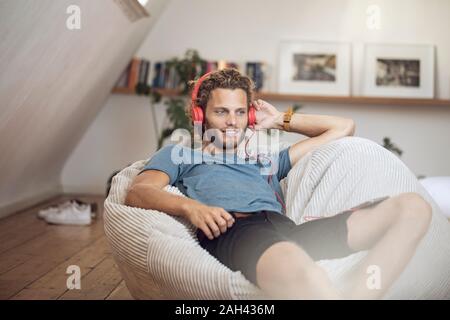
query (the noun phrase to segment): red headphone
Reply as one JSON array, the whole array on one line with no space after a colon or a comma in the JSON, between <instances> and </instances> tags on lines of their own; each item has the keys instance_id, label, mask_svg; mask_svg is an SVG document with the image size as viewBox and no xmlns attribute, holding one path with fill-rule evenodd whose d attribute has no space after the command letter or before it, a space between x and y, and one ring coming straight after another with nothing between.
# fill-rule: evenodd
<instances>
[{"instance_id":1,"label":"red headphone","mask_svg":"<svg viewBox=\"0 0 450 320\"><path fill-rule=\"evenodd\" d=\"M204 120L204 116L202 108L195 103L198 97L198 92L202 83L212 72L208 72L198 79L196 83L192 92L191 101L191 117L193 121L194 125L197 124L203 124ZM256 108L251 104L248 111L248 126L253 127L256 122Z\"/></svg>"}]
</instances>

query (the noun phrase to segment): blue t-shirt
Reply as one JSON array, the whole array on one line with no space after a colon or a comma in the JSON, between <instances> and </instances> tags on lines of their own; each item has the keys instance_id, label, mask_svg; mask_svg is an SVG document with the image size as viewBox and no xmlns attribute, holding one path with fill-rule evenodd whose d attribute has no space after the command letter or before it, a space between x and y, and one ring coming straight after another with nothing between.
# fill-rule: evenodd
<instances>
[{"instance_id":1,"label":"blue t-shirt","mask_svg":"<svg viewBox=\"0 0 450 320\"><path fill-rule=\"evenodd\" d=\"M261 161L249 160L239 156L235 153L222 153L218 155L213 155L176 144L171 144L165 146L155 153L145 166L141 172L148 170L158 170L166 173L170 179L170 185L176 186L186 196L207 205L221 207L229 212L254 212L264 210L284 213L283 208L276 195L275 190L284 204L284 199L279 181L286 177L291 167L288 151L289 147L274 155L264 157Z\"/></svg>"}]
</instances>

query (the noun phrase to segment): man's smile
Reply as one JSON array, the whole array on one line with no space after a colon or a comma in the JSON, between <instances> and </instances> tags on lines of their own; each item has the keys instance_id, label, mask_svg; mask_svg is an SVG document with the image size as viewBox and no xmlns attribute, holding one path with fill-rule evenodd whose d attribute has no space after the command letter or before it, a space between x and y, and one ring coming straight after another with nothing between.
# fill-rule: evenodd
<instances>
[{"instance_id":1,"label":"man's smile","mask_svg":"<svg viewBox=\"0 0 450 320\"><path fill-rule=\"evenodd\" d=\"M239 129L224 129L226 130L222 130L220 131L224 132L227 137L237 137L241 132L241 130Z\"/></svg>"}]
</instances>

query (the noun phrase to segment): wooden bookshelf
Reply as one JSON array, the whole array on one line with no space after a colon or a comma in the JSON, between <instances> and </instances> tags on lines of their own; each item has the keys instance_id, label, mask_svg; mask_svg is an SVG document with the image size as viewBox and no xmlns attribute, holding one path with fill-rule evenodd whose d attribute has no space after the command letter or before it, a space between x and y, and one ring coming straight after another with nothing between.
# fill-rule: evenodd
<instances>
[{"instance_id":1,"label":"wooden bookshelf","mask_svg":"<svg viewBox=\"0 0 450 320\"><path fill-rule=\"evenodd\" d=\"M406 98L369 97L355 96L327 96L307 95L285 94L269 92L260 92L255 94L255 98L271 101L276 101L297 102L301 103L308 102L314 103L337 104L375 105L397 105L420 106L435 106L450 107L450 100L434 99ZM156 89L162 96L169 97L174 97L179 95L179 91L172 89ZM112 92L119 94L135 94L133 90L129 88L114 88Z\"/></svg>"},{"instance_id":2,"label":"wooden bookshelf","mask_svg":"<svg viewBox=\"0 0 450 320\"><path fill-rule=\"evenodd\" d=\"M133 89L132 88L124 87L115 87L114 89L113 87L112 93L117 94L126 94L130 95L135 94Z\"/></svg>"}]
</instances>

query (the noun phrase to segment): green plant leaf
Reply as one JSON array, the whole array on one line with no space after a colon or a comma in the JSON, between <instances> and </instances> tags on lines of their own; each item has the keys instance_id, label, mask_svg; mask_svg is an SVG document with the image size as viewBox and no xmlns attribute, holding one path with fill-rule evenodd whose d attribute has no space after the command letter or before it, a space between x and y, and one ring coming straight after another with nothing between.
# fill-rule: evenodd
<instances>
[{"instance_id":1,"label":"green plant leaf","mask_svg":"<svg viewBox=\"0 0 450 320\"><path fill-rule=\"evenodd\" d=\"M165 139L171 135L173 131L179 128L190 130L192 126L185 112L185 108L188 100L188 82L198 76L199 69L206 61L201 58L197 50L192 49L188 49L182 58L175 57L165 62L169 68L175 68L175 69L180 80L179 86L181 91L179 96L175 98L169 98L164 102L167 108L166 115L170 123L169 127L163 129L158 139L158 149L161 147ZM157 92L153 92L153 103L161 102L161 95L157 94Z\"/></svg>"}]
</instances>

